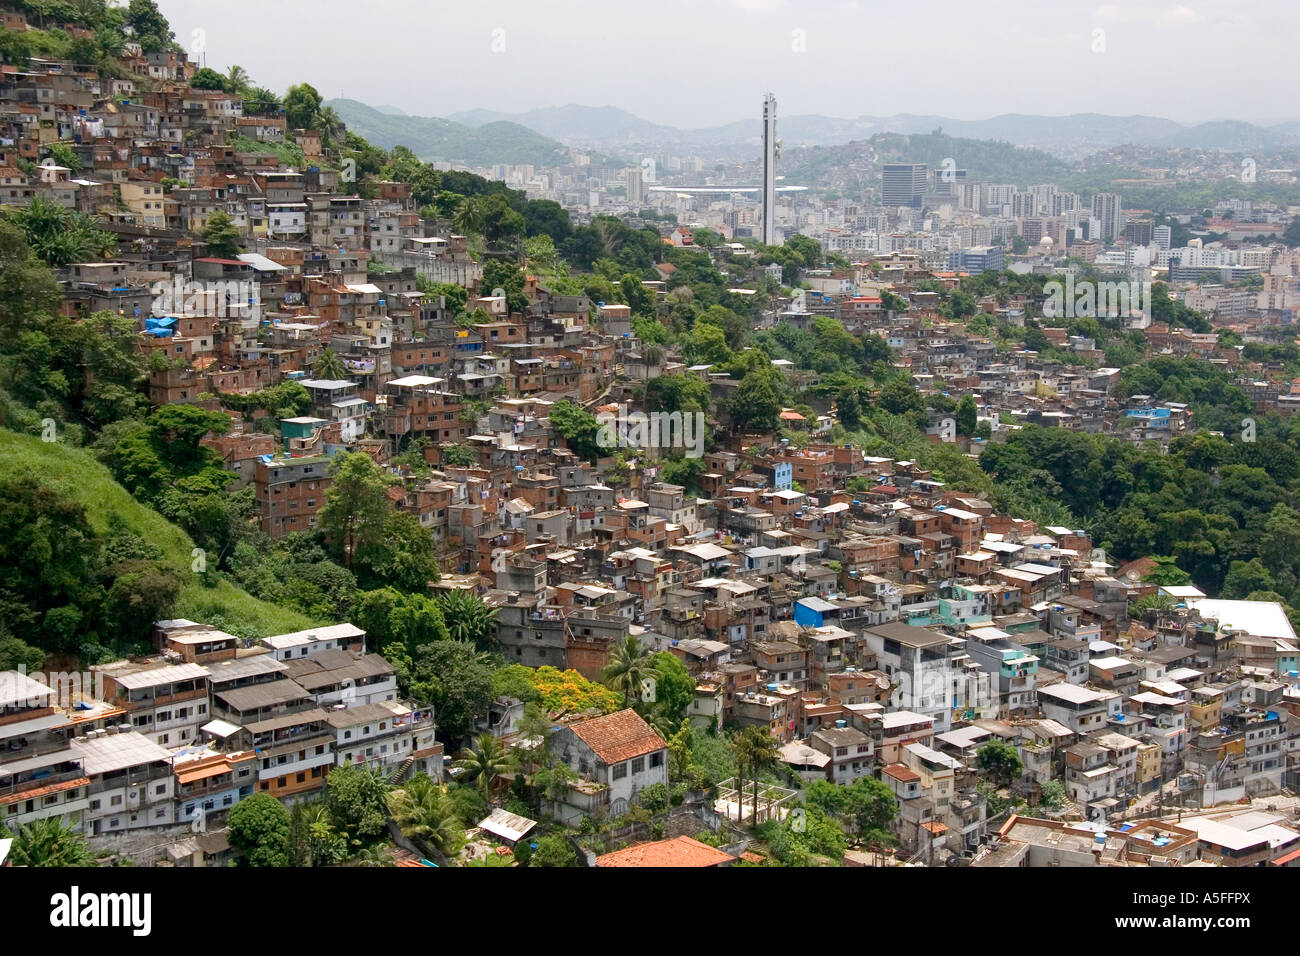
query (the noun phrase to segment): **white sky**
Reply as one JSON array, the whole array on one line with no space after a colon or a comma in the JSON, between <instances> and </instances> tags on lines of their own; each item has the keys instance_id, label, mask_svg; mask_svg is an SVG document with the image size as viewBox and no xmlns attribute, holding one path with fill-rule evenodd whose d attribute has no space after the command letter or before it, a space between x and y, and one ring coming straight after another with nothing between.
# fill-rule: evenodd
<instances>
[{"instance_id":1,"label":"white sky","mask_svg":"<svg viewBox=\"0 0 1300 956\"><path fill-rule=\"evenodd\" d=\"M281 93L291 83L309 81L326 99L342 96L434 117L478 107L509 112L569 104L620 107L646 119L685 128L718 125L754 116L765 91L776 93L783 116L811 113L842 117L920 113L975 120L1003 113L1153 115L1190 123L1225 118L1267 123L1295 118L1291 81L1300 5L1289 0L1188 0L1184 3L1128 0L1102 4L1072 0L445 0L158 0L180 43L188 48L201 30L209 66L221 70L237 62L259 83Z\"/></svg>"}]
</instances>

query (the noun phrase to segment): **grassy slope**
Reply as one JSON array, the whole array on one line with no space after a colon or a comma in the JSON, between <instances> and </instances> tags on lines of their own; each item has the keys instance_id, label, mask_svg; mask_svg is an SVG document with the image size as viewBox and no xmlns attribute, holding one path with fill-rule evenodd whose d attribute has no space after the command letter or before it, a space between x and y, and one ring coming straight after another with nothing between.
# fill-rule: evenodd
<instances>
[{"instance_id":1,"label":"grassy slope","mask_svg":"<svg viewBox=\"0 0 1300 956\"><path fill-rule=\"evenodd\" d=\"M185 532L148 507L137 502L87 450L56 443L46 443L33 436L25 436L0 427L0 475L27 468L43 483L48 483L77 498L86 508L89 522L99 532L107 531L110 515L118 515L129 529L162 548L167 560L188 571L194 544ZM300 614L257 599L232 582L221 578L215 587L205 587L197 575L186 575L189 580L184 586L174 612L177 616L215 625L239 636L258 637L304 629L317 623Z\"/></svg>"}]
</instances>

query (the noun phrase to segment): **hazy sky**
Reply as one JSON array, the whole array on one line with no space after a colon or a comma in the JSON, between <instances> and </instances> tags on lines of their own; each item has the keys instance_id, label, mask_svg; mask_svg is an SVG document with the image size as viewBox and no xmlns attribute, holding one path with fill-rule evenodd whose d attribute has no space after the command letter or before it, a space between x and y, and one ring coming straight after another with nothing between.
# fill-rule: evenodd
<instances>
[{"instance_id":1,"label":"hazy sky","mask_svg":"<svg viewBox=\"0 0 1300 956\"><path fill-rule=\"evenodd\" d=\"M1011 112L1059 115L1080 112L1158 115L1187 123L1226 118L1268 123L1297 118L1293 95L1294 43L1300 32L1300 5L1290 0L1188 0L1187 4L1136 0L1100 4L1061 0L457 0L158 0L182 45L205 50L207 65L220 70L239 62L258 83L281 93L291 83L309 81L327 98L344 96L421 115L443 115L479 107L510 112L572 103L620 107L652 121L683 127L716 125L759 114L763 91L775 92L782 115L813 113L844 117L909 112L975 119Z\"/></svg>"}]
</instances>

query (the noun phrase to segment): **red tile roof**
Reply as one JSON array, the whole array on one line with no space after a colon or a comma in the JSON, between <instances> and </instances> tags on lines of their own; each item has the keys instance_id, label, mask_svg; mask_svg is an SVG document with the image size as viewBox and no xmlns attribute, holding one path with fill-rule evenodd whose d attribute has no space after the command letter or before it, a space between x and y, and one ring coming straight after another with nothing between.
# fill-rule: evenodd
<instances>
[{"instance_id":1,"label":"red tile roof","mask_svg":"<svg viewBox=\"0 0 1300 956\"><path fill-rule=\"evenodd\" d=\"M28 790L12 793L3 798L3 802L8 803L37 798L66 790L87 786L90 782L88 777L80 777L73 779Z\"/></svg>"},{"instance_id":2,"label":"red tile roof","mask_svg":"<svg viewBox=\"0 0 1300 956\"><path fill-rule=\"evenodd\" d=\"M920 780L920 775L903 764L891 764L882 769L882 773L886 774L902 782L910 782Z\"/></svg>"},{"instance_id":3,"label":"red tile roof","mask_svg":"<svg viewBox=\"0 0 1300 956\"><path fill-rule=\"evenodd\" d=\"M732 862L734 858L722 851L687 836L682 836L672 839L640 844L596 857L596 867L713 867Z\"/></svg>"},{"instance_id":4,"label":"red tile roof","mask_svg":"<svg viewBox=\"0 0 1300 956\"><path fill-rule=\"evenodd\" d=\"M604 764L613 765L649 753L666 748L667 744L635 711L629 708L615 713L574 723L570 728L595 754Z\"/></svg>"}]
</instances>

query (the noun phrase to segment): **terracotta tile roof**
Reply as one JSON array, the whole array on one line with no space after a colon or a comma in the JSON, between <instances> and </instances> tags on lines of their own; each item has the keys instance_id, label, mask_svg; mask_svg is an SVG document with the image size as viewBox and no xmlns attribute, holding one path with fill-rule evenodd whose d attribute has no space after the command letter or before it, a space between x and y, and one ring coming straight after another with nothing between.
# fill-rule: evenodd
<instances>
[{"instance_id":1,"label":"terracotta tile roof","mask_svg":"<svg viewBox=\"0 0 1300 956\"><path fill-rule=\"evenodd\" d=\"M920 775L903 764L891 764L882 769L882 773L886 774L897 780L904 782L908 782L920 780Z\"/></svg>"},{"instance_id":2,"label":"terracotta tile roof","mask_svg":"<svg viewBox=\"0 0 1300 956\"><path fill-rule=\"evenodd\" d=\"M619 851L598 856L596 860L596 867L713 867L732 862L734 858L718 849L686 836L681 836L674 839L639 844Z\"/></svg>"},{"instance_id":3,"label":"terracotta tile roof","mask_svg":"<svg viewBox=\"0 0 1300 956\"><path fill-rule=\"evenodd\" d=\"M612 714L578 722L571 725L571 729L595 754L605 765L612 765L668 747L666 743L634 710L629 708Z\"/></svg>"},{"instance_id":4,"label":"terracotta tile roof","mask_svg":"<svg viewBox=\"0 0 1300 956\"><path fill-rule=\"evenodd\" d=\"M54 793L89 785L89 777L80 777L58 783L39 787L29 790L13 793L2 799L7 803L43 797Z\"/></svg>"}]
</instances>

